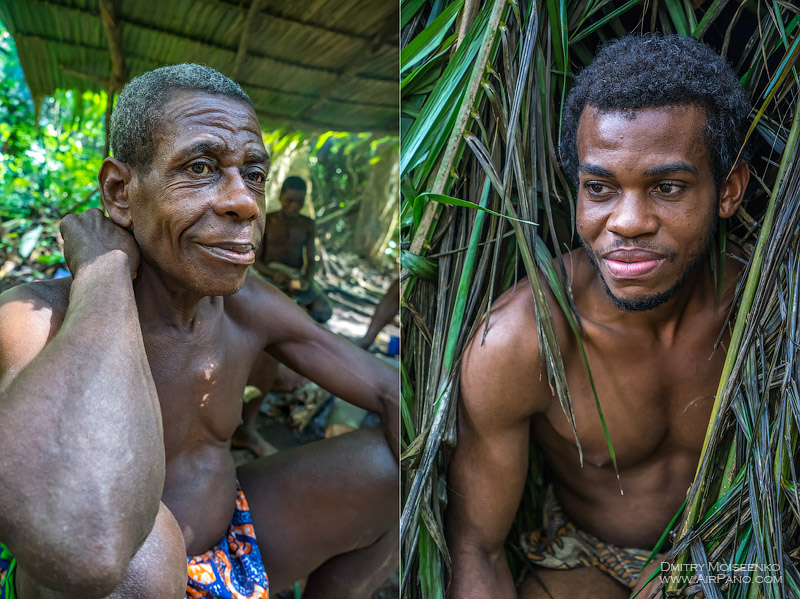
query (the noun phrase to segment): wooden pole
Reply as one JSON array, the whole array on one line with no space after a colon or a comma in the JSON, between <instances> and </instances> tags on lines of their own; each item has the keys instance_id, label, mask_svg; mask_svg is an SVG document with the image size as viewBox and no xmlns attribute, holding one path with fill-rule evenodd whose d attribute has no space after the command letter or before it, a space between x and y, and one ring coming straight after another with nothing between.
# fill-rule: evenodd
<instances>
[{"instance_id":1,"label":"wooden pole","mask_svg":"<svg viewBox=\"0 0 800 599\"><path fill-rule=\"evenodd\" d=\"M247 53L247 45L250 34L253 30L255 18L257 14L266 4L266 0L253 0L248 10L233 67L230 75L233 80L238 80L239 73Z\"/></svg>"}]
</instances>

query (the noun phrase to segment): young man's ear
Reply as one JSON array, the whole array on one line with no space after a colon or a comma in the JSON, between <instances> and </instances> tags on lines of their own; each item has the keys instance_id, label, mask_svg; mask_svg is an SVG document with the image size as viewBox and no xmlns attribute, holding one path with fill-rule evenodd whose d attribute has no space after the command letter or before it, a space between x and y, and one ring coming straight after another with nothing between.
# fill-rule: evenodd
<instances>
[{"instance_id":1,"label":"young man's ear","mask_svg":"<svg viewBox=\"0 0 800 599\"><path fill-rule=\"evenodd\" d=\"M749 169L748 164L744 161L739 161L734 167L726 180L722 183L720 191L719 208L719 217L724 218L729 218L734 215L736 211L742 202L745 190L749 181Z\"/></svg>"},{"instance_id":2,"label":"young man's ear","mask_svg":"<svg viewBox=\"0 0 800 599\"><path fill-rule=\"evenodd\" d=\"M132 175L130 167L125 163L111 157L106 157L102 165L98 176L102 200L112 222L124 228L129 228L132 223L128 197Z\"/></svg>"}]
</instances>

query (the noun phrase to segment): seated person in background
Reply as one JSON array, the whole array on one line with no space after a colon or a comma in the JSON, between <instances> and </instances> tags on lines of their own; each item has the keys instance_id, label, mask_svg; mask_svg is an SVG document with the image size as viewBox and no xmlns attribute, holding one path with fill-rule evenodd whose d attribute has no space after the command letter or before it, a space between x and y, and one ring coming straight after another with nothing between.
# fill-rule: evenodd
<instances>
[{"instance_id":1,"label":"seated person in background","mask_svg":"<svg viewBox=\"0 0 800 599\"><path fill-rule=\"evenodd\" d=\"M312 318L322 324L332 317L332 309L323 289L313 279L316 255L315 248L315 229L313 220L299 213L305 201L307 184L301 177L291 176L284 179L279 198L282 209L266 214L265 231L261 247L258 252L254 268L270 282L289 295L299 305L307 310Z\"/></svg>"},{"instance_id":2,"label":"seated person in background","mask_svg":"<svg viewBox=\"0 0 800 599\"><path fill-rule=\"evenodd\" d=\"M110 139L114 157L105 158L98 177L108 219L97 209L63 218L64 255L73 277L18 286L0 296L0 599L176 599L183 598L264 599L306 578L305 599L367 598L397 566L399 414L398 372L350 342L317 325L279 290L249 273L265 227L265 181L270 163L252 102L239 85L209 67L185 64L156 69L129 82L120 94L111 119ZM227 444L241 417L243 391L253 364L263 350L342 398L379 415L382 426L298 447L236 467Z\"/></svg>"}]
</instances>

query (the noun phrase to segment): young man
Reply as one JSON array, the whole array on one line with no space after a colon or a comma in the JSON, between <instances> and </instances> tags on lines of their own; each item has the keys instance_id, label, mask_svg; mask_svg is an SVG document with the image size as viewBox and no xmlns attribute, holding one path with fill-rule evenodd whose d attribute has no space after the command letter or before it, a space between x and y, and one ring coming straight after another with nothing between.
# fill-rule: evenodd
<instances>
[{"instance_id":1,"label":"young man","mask_svg":"<svg viewBox=\"0 0 800 599\"><path fill-rule=\"evenodd\" d=\"M282 209L267 214L264 237L254 267L261 274L295 300L297 304L307 309L312 318L322 324L332 317L332 309L323 289L313 280L315 265L315 233L314 222L309 218L299 213L305 201L307 184L301 177L291 176L283 182L279 198Z\"/></svg>"},{"instance_id":2,"label":"young man","mask_svg":"<svg viewBox=\"0 0 800 599\"><path fill-rule=\"evenodd\" d=\"M715 351L715 342L731 305L740 263L729 256L719 293L710 264L718 255L710 252L718 218L730 218L740 205L749 176L747 164L737 159L748 105L735 77L722 59L700 43L676 36L631 36L605 46L576 80L566 105L562 159L577 188L576 227L583 247L566 256L566 270L585 334L582 339L617 458L620 481L615 476L585 366L565 318L551 298L585 463L581 468L571 428L549 387L537 340L534 301L529 284L518 284L493 306L486 340L477 335L468 348L463 363L457 446L451 465L447 534L454 567L450 598L566 597L623 598L630 595L647 555L681 504L694 475L724 358L724 343ZM532 532L525 548L535 573L516 589L502 548L522 495L528 465L530 436L544 454L549 484L544 530Z\"/></svg>"},{"instance_id":3,"label":"young man","mask_svg":"<svg viewBox=\"0 0 800 599\"><path fill-rule=\"evenodd\" d=\"M130 82L121 93L112 118L111 142L115 157L104 160L99 177L107 219L97 209L62 220L66 259L73 278L15 287L0 298L0 540L16 560L3 580L0 597L37 598L264 598L308 577L304 597L368 597L397 562L398 373L348 342L318 326L284 294L248 273L263 233L268 160L252 103L238 85L206 66L180 65L154 70ZM381 416L382 429L361 431L235 467L227 446L240 419L242 392L253 362L262 349L329 390Z\"/></svg>"}]
</instances>

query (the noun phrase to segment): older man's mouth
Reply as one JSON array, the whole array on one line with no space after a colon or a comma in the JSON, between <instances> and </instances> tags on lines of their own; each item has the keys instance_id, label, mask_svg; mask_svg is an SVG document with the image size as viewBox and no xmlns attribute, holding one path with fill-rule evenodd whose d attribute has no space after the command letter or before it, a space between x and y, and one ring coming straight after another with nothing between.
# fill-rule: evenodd
<instances>
[{"instance_id":1,"label":"older man's mouth","mask_svg":"<svg viewBox=\"0 0 800 599\"><path fill-rule=\"evenodd\" d=\"M607 269L612 276L617 279L631 279L643 277L650 274L660 266L665 260L664 255L649 251L637 249L617 249L603 255L603 261Z\"/></svg>"},{"instance_id":2,"label":"older man's mouth","mask_svg":"<svg viewBox=\"0 0 800 599\"><path fill-rule=\"evenodd\" d=\"M255 260L255 246L251 243L229 242L216 242L207 244L201 243L197 243L202 249L214 257L227 262L240 265L251 265Z\"/></svg>"}]
</instances>

